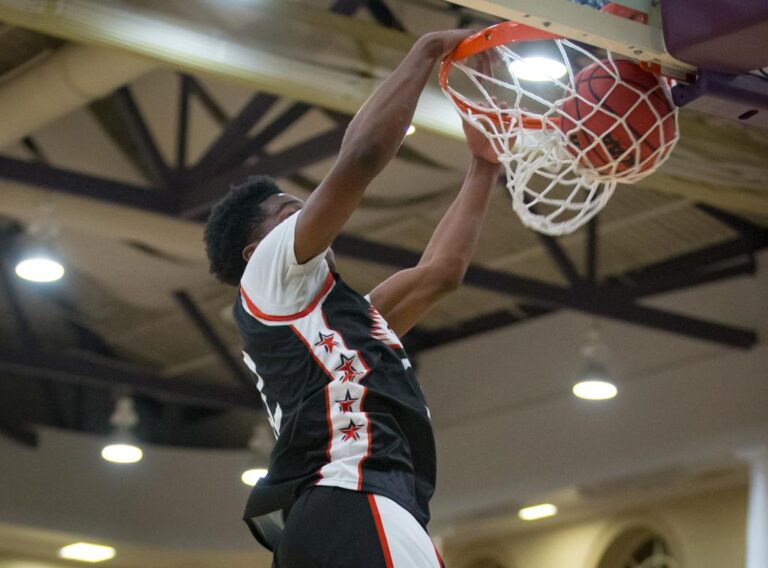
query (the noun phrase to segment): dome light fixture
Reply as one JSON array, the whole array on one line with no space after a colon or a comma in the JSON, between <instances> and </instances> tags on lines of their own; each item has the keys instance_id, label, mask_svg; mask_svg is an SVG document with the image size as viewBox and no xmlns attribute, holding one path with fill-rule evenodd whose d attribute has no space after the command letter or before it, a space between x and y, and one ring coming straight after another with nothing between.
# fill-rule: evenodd
<instances>
[{"instance_id":1,"label":"dome light fixture","mask_svg":"<svg viewBox=\"0 0 768 568\"><path fill-rule=\"evenodd\" d=\"M268 471L267 467L269 454L274 446L275 438L272 428L266 424L262 423L254 426L253 432L249 440L248 445L250 453L249 465L245 471L241 474L241 480L245 485L254 486L259 480L267 475Z\"/></svg>"},{"instance_id":2,"label":"dome light fixture","mask_svg":"<svg viewBox=\"0 0 768 568\"><path fill-rule=\"evenodd\" d=\"M546 57L534 56L516 59L508 64L508 68L511 74L523 81L540 82L550 81L561 78L567 74L567 68L562 62Z\"/></svg>"},{"instance_id":3,"label":"dome light fixture","mask_svg":"<svg viewBox=\"0 0 768 568\"><path fill-rule=\"evenodd\" d=\"M519 518L526 521L531 521L551 517L557 514L558 510L555 505L548 503L526 507L519 510L518 513Z\"/></svg>"},{"instance_id":4,"label":"dome light fixture","mask_svg":"<svg viewBox=\"0 0 768 568\"><path fill-rule=\"evenodd\" d=\"M241 479L244 484L250 486L255 486L259 480L267 475L268 470L264 468L250 468L243 472L241 476Z\"/></svg>"},{"instance_id":5,"label":"dome light fixture","mask_svg":"<svg viewBox=\"0 0 768 568\"><path fill-rule=\"evenodd\" d=\"M116 556L116 551L114 547L83 542L79 542L65 546L60 549L58 554L60 558L91 563L97 563L112 559Z\"/></svg>"},{"instance_id":6,"label":"dome light fixture","mask_svg":"<svg viewBox=\"0 0 768 568\"><path fill-rule=\"evenodd\" d=\"M101 454L103 459L112 463L125 464L135 463L139 461L143 458L143 452L141 448L132 444L126 443L118 443L114 444L109 444L103 448Z\"/></svg>"},{"instance_id":7,"label":"dome light fixture","mask_svg":"<svg viewBox=\"0 0 768 568\"><path fill-rule=\"evenodd\" d=\"M613 398L617 395L618 389L614 384L608 381L594 380L585 380L579 382L574 385L572 391L575 396L587 400L608 400Z\"/></svg>"},{"instance_id":8,"label":"dome light fixture","mask_svg":"<svg viewBox=\"0 0 768 568\"><path fill-rule=\"evenodd\" d=\"M25 280L40 283L47 283L59 280L64 276L65 270L62 264L56 259L44 256L35 256L30 258L26 258L22 260L16 265L15 269L16 275Z\"/></svg>"},{"instance_id":9,"label":"dome light fixture","mask_svg":"<svg viewBox=\"0 0 768 568\"><path fill-rule=\"evenodd\" d=\"M110 418L110 422L114 429L110 442L102 450L101 455L103 459L112 463L123 464L130 464L139 462L143 457L143 451L138 445L131 430L138 424L139 418L134 408L133 401L130 397L124 396L117 400L114 412Z\"/></svg>"}]
</instances>

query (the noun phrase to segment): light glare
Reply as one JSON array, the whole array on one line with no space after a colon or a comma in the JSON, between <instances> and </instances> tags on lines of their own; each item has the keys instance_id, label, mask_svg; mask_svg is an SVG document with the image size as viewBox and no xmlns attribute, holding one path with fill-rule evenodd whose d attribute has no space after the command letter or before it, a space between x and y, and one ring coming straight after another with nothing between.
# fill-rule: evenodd
<instances>
[{"instance_id":1,"label":"light glare","mask_svg":"<svg viewBox=\"0 0 768 568\"><path fill-rule=\"evenodd\" d=\"M518 515L522 520L531 521L553 516L557 513L557 506L548 503L527 507L519 510Z\"/></svg>"},{"instance_id":2,"label":"light glare","mask_svg":"<svg viewBox=\"0 0 768 568\"><path fill-rule=\"evenodd\" d=\"M585 380L574 385L572 390L574 395L580 398L590 400L605 400L614 398L617 394L617 387L611 382L599 380Z\"/></svg>"},{"instance_id":3,"label":"light glare","mask_svg":"<svg viewBox=\"0 0 768 568\"><path fill-rule=\"evenodd\" d=\"M106 461L124 464L135 463L141 460L143 456L143 452L139 447L128 444L112 444L103 448L101 455Z\"/></svg>"},{"instance_id":4,"label":"light glare","mask_svg":"<svg viewBox=\"0 0 768 568\"><path fill-rule=\"evenodd\" d=\"M114 547L93 544L84 542L79 542L64 547L59 550L59 557L66 559L75 560L92 563L100 562L112 559L117 555Z\"/></svg>"},{"instance_id":5,"label":"light glare","mask_svg":"<svg viewBox=\"0 0 768 568\"><path fill-rule=\"evenodd\" d=\"M260 479L267 475L268 470L261 468L253 468L242 472L241 479L243 483L250 486L254 486Z\"/></svg>"},{"instance_id":6,"label":"light glare","mask_svg":"<svg viewBox=\"0 0 768 568\"><path fill-rule=\"evenodd\" d=\"M15 271L20 278L30 281L37 282L51 282L56 281L62 278L65 272L64 267L57 261L49 258L39 257L26 259L17 264Z\"/></svg>"},{"instance_id":7,"label":"light glare","mask_svg":"<svg viewBox=\"0 0 768 568\"><path fill-rule=\"evenodd\" d=\"M406 136L409 136L415 133L416 132L416 128L412 123L408 128L406 132Z\"/></svg>"},{"instance_id":8,"label":"light glare","mask_svg":"<svg viewBox=\"0 0 768 568\"><path fill-rule=\"evenodd\" d=\"M509 71L520 80L539 82L549 81L563 77L567 72L566 66L561 62L545 57L528 57L509 62Z\"/></svg>"}]
</instances>

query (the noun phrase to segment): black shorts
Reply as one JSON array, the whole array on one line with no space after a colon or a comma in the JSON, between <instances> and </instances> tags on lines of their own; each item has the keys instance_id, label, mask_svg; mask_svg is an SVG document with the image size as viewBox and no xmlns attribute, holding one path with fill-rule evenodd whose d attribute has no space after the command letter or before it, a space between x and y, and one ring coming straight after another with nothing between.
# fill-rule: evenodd
<instances>
[{"instance_id":1,"label":"black shorts","mask_svg":"<svg viewBox=\"0 0 768 568\"><path fill-rule=\"evenodd\" d=\"M284 531L276 552L273 567L278 568L444 568L442 561L428 534L410 513L393 501L383 496L331 487L313 487L302 494L294 504L287 518Z\"/></svg>"}]
</instances>

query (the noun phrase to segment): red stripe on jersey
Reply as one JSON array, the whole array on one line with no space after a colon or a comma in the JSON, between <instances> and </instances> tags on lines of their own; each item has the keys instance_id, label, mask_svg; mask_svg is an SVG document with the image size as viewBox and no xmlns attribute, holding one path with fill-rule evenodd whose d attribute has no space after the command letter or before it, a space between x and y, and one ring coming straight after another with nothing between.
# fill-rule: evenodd
<instances>
[{"instance_id":1,"label":"red stripe on jersey","mask_svg":"<svg viewBox=\"0 0 768 568\"><path fill-rule=\"evenodd\" d=\"M331 411L330 390L329 385L325 387L326 409L326 417L328 426L329 438L326 452L327 456L327 462L330 463L331 459L331 451L333 439L333 429L331 417ZM298 330L293 326L289 326L290 328L306 347L309 352L317 364L328 376L332 382L334 378L330 370L326 368L316 355L313 349ZM318 475L322 480L322 466L318 471Z\"/></svg>"},{"instance_id":2,"label":"red stripe on jersey","mask_svg":"<svg viewBox=\"0 0 768 568\"><path fill-rule=\"evenodd\" d=\"M385 561L386 568L394 568L394 567L388 543L381 519L377 505L375 501L375 495L370 493L367 495L376 527L382 551Z\"/></svg>"},{"instance_id":3,"label":"red stripe on jersey","mask_svg":"<svg viewBox=\"0 0 768 568\"><path fill-rule=\"evenodd\" d=\"M445 568L445 565L440 553L435 545L433 544L434 549L438 560L439 561L439 565L441 568Z\"/></svg>"},{"instance_id":4,"label":"red stripe on jersey","mask_svg":"<svg viewBox=\"0 0 768 568\"><path fill-rule=\"evenodd\" d=\"M268 321L281 322L285 322L295 320L304 317L313 311L317 306L321 300L330 290L333 286L335 282L333 275L329 272L324 283L322 288L309 305L303 310L294 314L284 315L273 315L267 314L258 309L248 296L243 287L241 285L240 290L243 297L249 310L254 317Z\"/></svg>"},{"instance_id":5,"label":"red stripe on jersey","mask_svg":"<svg viewBox=\"0 0 768 568\"><path fill-rule=\"evenodd\" d=\"M328 426L329 438L327 447L326 451L327 457L327 462L330 463L332 458L331 457L331 453L334 433L331 415L330 387L326 385L325 389L326 405L326 417ZM322 466L318 471L318 475L322 480Z\"/></svg>"},{"instance_id":6,"label":"red stripe on jersey","mask_svg":"<svg viewBox=\"0 0 768 568\"><path fill-rule=\"evenodd\" d=\"M364 412L367 428L368 444L366 454L360 461L358 465L358 491L362 491L363 477L363 473L362 468L365 461L370 457L372 449L372 443L371 422L367 412ZM363 387L364 391L360 401L360 410L363 411L363 406L365 398L367 394L367 388Z\"/></svg>"}]
</instances>

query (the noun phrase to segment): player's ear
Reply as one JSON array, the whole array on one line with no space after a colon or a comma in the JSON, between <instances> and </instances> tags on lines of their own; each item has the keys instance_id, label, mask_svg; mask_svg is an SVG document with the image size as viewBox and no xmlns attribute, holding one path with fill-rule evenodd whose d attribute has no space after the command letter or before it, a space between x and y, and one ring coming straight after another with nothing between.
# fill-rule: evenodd
<instances>
[{"instance_id":1,"label":"player's ear","mask_svg":"<svg viewBox=\"0 0 768 568\"><path fill-rule=\"evenodd\" d=\"M242 257L247 263L250 259L258 244L256 241L255 243L251 243L244 248L242 252Z\"/></svg>"}]
</instances>

